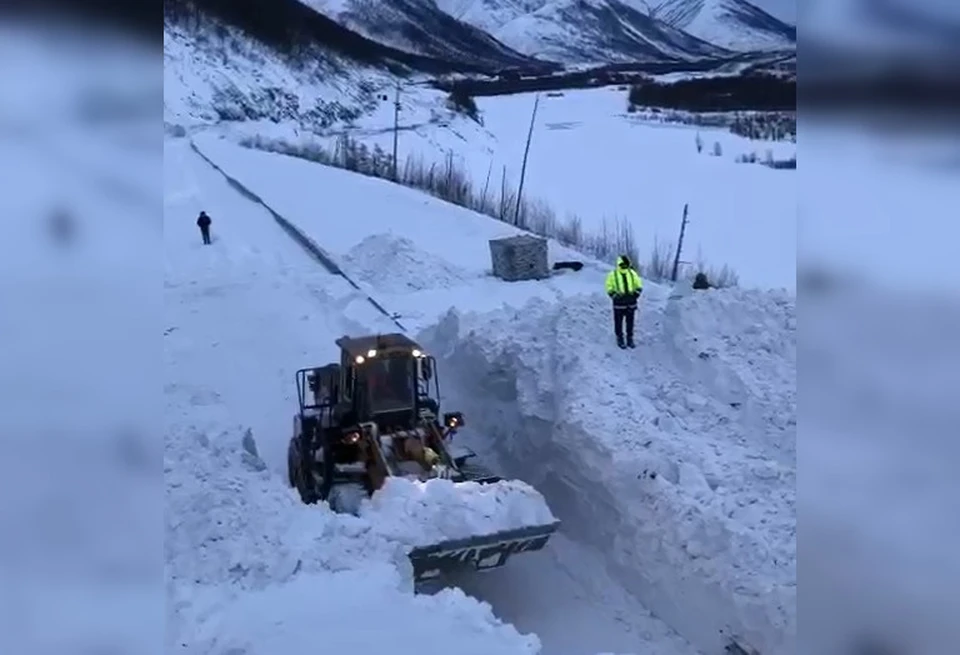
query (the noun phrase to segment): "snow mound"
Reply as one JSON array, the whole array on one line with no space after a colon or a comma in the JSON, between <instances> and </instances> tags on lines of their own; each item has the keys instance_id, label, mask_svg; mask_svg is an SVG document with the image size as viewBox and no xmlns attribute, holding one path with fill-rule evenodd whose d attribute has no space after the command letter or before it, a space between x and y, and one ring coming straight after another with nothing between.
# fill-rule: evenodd
<instances>
[{"instance_id":1,"label":"snow mound","mask_svg":"<svg viewBox=\"0 0 960 655\"><path fill-rule=\"evenodd\" d=\"M724 290L681 296L647 296L638 316L637 351L622 352L611 343L608 300L596 294L569 298L561 305L533 299L525 308L465 315L451 311L440 323L419 335L446 373L446 388L509 473L540 489L564 525L567 535L606 551L611 572L648 607L704 652L720 652L733 637L765 654L793 653L796 633L795 299L785 293Z\"/></svg>"},{"instance_id":2,"label":"snow mound","mask_svg":"<svg viewBox=\"0 0 960 655\"><path fill-rule=\"evenodd\" d=\"M505 481L489 484L481 484L473 482L459 483L438 479L421 482L393 477L361 509L361 516L377 526L379 530L391 538L414 546L429 545L443 541L496 533L502 531L552 523L556 520L541 494L525 483L518 481Z\"/></svg>"},{"instance_id":3,"label":"snow mound","mask_svg":"<svg viewBox=\"0 0 960 655\"><path fill-rule=\"evenodd\" d=\"M454 495L470 518L459 524L441 523L426 534L417 534L433 516L425 503L416 513L401 485L390 485L362 517L333 513L325 503L307 507L262 463L250 432L209 418L215 394L206 393L207 410L193 404L193 415L207 413L209 419L191 426L186 423L168 425L165 444L166 520L165 546L168 605L168 648L197 653L250 652L285 652L316 643L318 625L323 625L322 643L347 652L380 652L394 647L397 639L411 639L418 643L443 644L443 653L529 655L539 652L541 642L534 636L524 636L492 615L490 607L452 589L433 596L414 596L407 554L410 545L445 536L463 536L472 530L514 524L528 516L537 516L536 499L521 485L506 485L504 490L486 493L443 491L444 485L426 485L420 497L444 500L449 510ZM199 391L169 387L167 392L196 399ZM384 629L370 630L366 617L373 611ZM414 520L391 512L414 510Z\"/></svg>"},{"instance_id":4,"label":"snow mound","mask_svg":"<svg viewBox=\"0 0 960 655\"><path fill-rule=\"evenodd\" d=\"M168 575L172 580L208 585L226 584L239 589L256 589L291 578L297 571L316 572L362 568L371 560L403 565L403 546L376 533L369 521L332 512L324 503L311 507L301 504L291 489L285 488L275 474L263 467L242 445L247 431L237 427L168 428L165 452L166 506L166 551Z\"/></svg>"},{"instance_id":5,"label":"snow mound","mask_svg":"<svg viewBox=\"0 0 960 655\"><path fill-rule=\"evenodd\" d=\"M433 596L414 596L405 590L403 581L395 569L373 563L363 571L348 571L327 575L302 575L286 584L273 586L245 596L212 617L202 618L197 629L198 653L254 653L273 654L317 651L343 653L376 653L397 652L397 644L410 644L411 651L457 655L535 655L541 650L537 636L520 634L494 617L489 606L475 601L458 590L445 590ZM375 628L369 621L375 616Z\"/></svg>"},{"instance_id":6,"label":"snow mound","mask_svg":"<svg viewBox=\"0 0 960 655\"><path fill-rule=\"evenodd\" d=\"M465 270L418 247L414 241L388 233L381 233L367 236L343 256L345 268L361 280L378 290L390 293L403 293L430 289L455 287L466 283L472 276Z\"/></svg>"}]
</instances>

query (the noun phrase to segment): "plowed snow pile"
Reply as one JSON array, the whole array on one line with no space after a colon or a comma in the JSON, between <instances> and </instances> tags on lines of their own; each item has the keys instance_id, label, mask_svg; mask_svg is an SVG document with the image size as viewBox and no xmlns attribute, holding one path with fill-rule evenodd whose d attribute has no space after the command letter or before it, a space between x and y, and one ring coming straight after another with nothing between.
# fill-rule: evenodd
<instances>
[{"instance_id":1,"label":"plowed snow pile","mask_svg":"<svg viewBox=\"0 0 960 655\"><path fill-rule=\"evenodd\" d=\"M374 234L364 239L343 256L344 268L380 292L395 293L405 293L436 288L447 288L464 284L472 277L468 272L443 259L433 256L419 248L410 239L390 234Z\"/></svg>"},{"instance_id":2,"label":"plowed snow pile","mask_svg":"<svg viewBox=\"0 0 960 655\"><path fill-rule=\"evenodd\" d=\"M461 655L532 655L539 652L540 641L498 621L488 607L454 589L431 596L413 596L406 543L423 539L419 521L403 524L411 517L378 511L391 504L411 508L426 494L445 498L447 508L458 499L454 490L438 493L414 488L391 488L384 502L376 498L370 516L357 517L333 513L324 505L305 507L261 461L248 431L221 427L227 423L215 421L196 424L168 425L164 452L166 487L166 572L168 595L167 651L189 653L254 653L309 652L318 641L338 652L376 653L395 649L396 643L431 644L439 652ZM454 526L453 537L484 528L482 519L497 520L488 508L471 513L474 523ZM168 398L181 397L184 390L168 389ZM524 510L514 506L512 517L524 517ZM368 617L377 616L377 629L370 629ZM168 415L179 415L178 406L169 406ZM519 490L526 501L530 490Z\"/></svg>"},{"instance_id":3,"label":"plowed snow pile","mask_svg":"<svg viewBox=\"0 0 960 655\"><path fill-rule=\"evenodd\" d=\"M731 636L767 655L794 653L796 602L795 434L795 300L787 294L725 290L659 299L652 288L638 316L638 349L624 352L612 346L609 300L599 295L570 297L561 305L533 299L526 307L483 314L451 314L421 336L446 373L447 389L456 388L456 403L509 469L544 493L569 535L606 551L612 572L652 610L705 652L721 652Z\"/></svg>"},{"instance_id":4,"label":"plowed snow pile","mask_svg":"<svg viewBox=\"0 0 960 655\"><path fill-rule=\"evenodd\" d=\"M455 484L448 480L430 480L424 483L391 477L361 510L361 516L377 526L379 532L405 544L415 545L427 545L445 540L466 538L471 536L552 523L556 520L543 498L538 492L523 482L512 480L491 484L467 483Z\"/></svg>"}]
</instances>

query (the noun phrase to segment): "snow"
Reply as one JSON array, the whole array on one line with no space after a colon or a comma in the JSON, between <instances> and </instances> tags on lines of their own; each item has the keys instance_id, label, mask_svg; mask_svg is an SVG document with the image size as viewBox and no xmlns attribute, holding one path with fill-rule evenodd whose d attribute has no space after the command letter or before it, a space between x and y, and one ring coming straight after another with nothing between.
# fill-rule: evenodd
<instances>
[{"instance_id":1,"label":"snow","mask_svg":"<svg viewBox=\"0 0 960 655\"><path fill-rule=\"evenodd\" d=\"M598 233L620 219L632 224L639 253L650 253L655 242L675 243L684 204L690 204L690 217L685 244L685 259L734 268L744 286L795 288L797 233L797 172L735 162L740 155L788 157L796 154L796 143L751 141L722 129L658 123L626 113L626 93L612 88L565 92L563 97L541 97L525 182L525 197L550 204L562 221L567 215L579 215L586 232ZM352 69L336 75L325 70L321 82L292 73L278 58L249 43L225 64L216 47L198 45L195 37L165 25L165 117L167 122L194 125L215 121L214 96L240 92L250 106L261 107L255 95L267 88L289 89L302 99L299 114L217 125L217 132L235 140L251 136L333 148L337 134L345 133L370 146L392 152L394 79L380 72ZM467 168L477 189L491 173L491 187L496 187L504 168L508 185L517 187L533 98L530 94L477 99L484 126L447 110L444 93L405 82L401 95L399 159L415 158L442 163L450 153ZM316 98L339 102L361 113L354 121L321 129L304 116ZM372 87L370 94L356 91L361 78ZM704 153L695 152L696 133L702 135ZM711 156L714 141L721 145L722 157Z\"/></svg>"},{"instance_id":2,"label":"snow","mask_svg":"<svg viewBox=\"0 0 960 655\"><path fill-rule=\"evenodd\" d=\"M517 463L511 474L520 475L552 499L568 534L609 551L612 567L639 598L706 653L722 649L722 635L733 633L764 653L792 652L796 628L796 485L795 310L788 296L767 292L726 291L684 298L664 298L654 291L641 308L637 351L625 366L620 353L611 351L608 324L594 320L608 311L604 298L568 298L562 306L535 300L523 308L474 315L454 313L420 337L440 358L442 368L454 372L458 403L475 418L472 429L487 436L500 459Z\"/></svg>"},{"instance_id":3,"label":"snow","mask_svg":"<svg viewBox=\"0 0 960 655\"><path fill-rule=\"evenodd\" d=\"M198 652L244 652L273 653L308 651L319 646L338 652L454 653L458 655L536 655L540 647L536 637L519 635L515 630L498 624L488 606L479 605L457 590L447 590L436 596L410 596L395 570L374 565L359 571L346 571L323 575L301 575L284 586L267 588L245 596L223 613L204 620L198 630Z\"/></svg>"},{"instance_id":4,"label":"snow","mask_svg":"<svg viewBox=\"0 0 960 655\"><path fill-rule=\"evenodd\" d=\"M431 480L424 482L396 478L388 480L382 489L361 510L361 515L396 540L415 546L429 545L443 541L540 525L548 525L556 521L541 495L528 485L520 481L510 480L495 484L463 483L456 484L448 480Z\"/></svg>"},{"instance_id":5,"label":"snow","mask_svg":"<svg viewBox=\"0 0 960 655\"><path fill-rule=\"evenodd\" d=\"M420 250L412 239L395 235L380 233L366 237L343 255L344 269L357 272L357 279L379 292L401 293L427 289L447 288L477 281L478 275L453 263ZM418 271L418 275L395 275L399 271Z\"/></svg>"},{"instance_id":6,"label":"snow","mask_svg":"<svg viewBox=\"0 0 960 655\"><path fill-rule=\"evenodd\" d=\"M556 276L547 281L507 284L483 275L490 259L486 240L516 230L405 188L285 156L243 149L213 135L196 139L200 149L341 260L348 274L372 283L368 291L404 321L439 359L446 402L466 412L470 445L543 493L571 543L561 553L584 548L632 594L705 653L720 649L734 636L765 653L790 653L795 639L796 586L795 299L786 292L737 290L692 295L648 283L640 315L637 354L611 350L607 300L601 292L605 268L592 261L578 274ZM384 257L391 249L405 254L394 259ZM389 276L391 283L378 288L376 282ZM475 314L452 310L468 305ZM563 252L551 243L553 258ZM430 274L455 269L456 275ZM408 507L409 496L395 502Z\"/></svg>"},{"instance_id":7,"label":"snow","mask_svg":"<svg viewBox=\"0 0 960 655\"><path fill-rule=\"evenodd\" d=\"M480 492L471 485L455 490L443 485L392 485L357 517L332 513L325 505L303 506L278 470L296 401L291 396L294 367L329 358L335 337L362 324L368 330L378 330L386 320L374 312L360 316L364 302L351 312L357 323L339 313L359 297L344 281L322 271L274 222L268 213L238 193L182 141L167 141L166 169L165 256L166 261L164 354L166 359L164 476L166 489L166 576L170 605L168 646L199 653L242 648L265 653L285 645L313 643L322 624L325 643L356 645L365 652L395 647L397 638L423 639L426 630L437 647L448 653L537 653L539 641L495 620L488 607L451 589L432 596L413 596L405 554L412 544L517 525L525 519L550 515L539 495L521 482L509 483ZM391 507L414 509L424 496L471 509L459 522L432 522L432 533L417 532L408 515L390 514ZM381 618L393 628L375 631L342 613L384 608ZM201 207L213 217L213 246L201 246L193 221ZM420 505L420 512L437 513L439 506ZM310 611L310 620L298 619L298 612ZM425 524L432 515L413 513ZM253 444L265 445L262 458Z\"/></svg>"},{"instance_id":8,"label":"snow","mask_svg":"<svg viewBox=\"0 0 960 655\"><path fill-rule=\"evenodd\" d=\"M685 237L685 259L720 267L726 264L738 272L742 286L795 289L797 234L797 171L771 169L763 165L736 163L737 156L753 154L763 159L767 150L777 159L796 155L796 143L753 142L720 129L657 123L626 114L626 94L613 88L566 92L561 98L542 97L529 156L524 196L543 201L556 210L559 218L579 215L585 232L598 234L618 220L630 222L641 257L650 252L656 242L675 243L684 204L688 204L690 221ZM400 136L400 159L410 154L440 162L451 152L464 164L479 188L490 170L494 187L505 165L507 183L517 184L533 96L523 95L477 99L484 116L484 131L467 132L465 137L428 124ZM358 140L390 150L393 136L386 131L380 135L356 134ZM272 196L283 208L293 203L279 181L267 184L276 189ZM704 144L704 153L697 153L694 142L699 132ZM722 157L709 156L714 142L721 144ZM247 161L252 156L238 152L225 159ZM583 162L591 162L589 178L585 178ZM307 170L290 163L291 170Z\"/></svg>"},{"instance_id":9,"label":"snow","mask_svg":"<svg viewBox=\"0 0 960 655\"><path fill-rule=\"evenodd\" d=\"M743 52L764 50L795 49L797 43L787 37L788 26L777 23L773 16L765 15L758 3L741 0L654 0L649 4L658 18L696 37L725 48Z\"/></svg>"},{"instance_id":10,"label":"snow","mask_svg":"<svg viewBox=\"0 0 960 655\"><path fill-rule=\"evenodd\" d=\"M364 70L314 81L293 76L280 61L249 47L226 64L185 35L167 28L166 122L185 125L200 150L326 250L361 290L327 273L281 230L269 213L232 187L181 140L167 140L165 202L166 407L168 648L185 642L188 652L270 651L315 641L315 625L328 626L330 642L371 652L424 640L419 626L430 623L437 648L454 653L590 655L599 651L668 655L721 651L733 636L769 655L787 654L795 637L795 417L792 295L777 292L737 291L671 298L671 290L648 282L638 327L640 364L624 364L609 353L609 305L601 290L607 266L550 242L550 258L584 260L584 270L560 272L541 282L505 283L491 277L488 241L519 230L411 190L300 160L237 146L236 137L256 135L306 141L304 112L213 127L215 96L238 88L247 106L258 108L256 90L289 87L306 107L316 98L336 99L362 112L346 131L363 141L390 149L391 102L366 102L390 90L394 78L371 71L372 92L355 93ZM643 252L656 236L672 240L683 202L691 202L688 250L736 267L747 284L793 287L791 173L732 163L736 155L761 145L704 128L704 141L723 140L725 157L695 156L693 129L647 124L625 116L624 94L602 89L543 100L526 187L562 210L583 212L588 227L625 214L635 225ZM285 450L291 427L294 369L333 360L336 336L397 329L366 301L370 294L439 357L444 408L465 410L469 427L458 436L496 470L523 480L489 487L395 480L351 516L302 505L285 483ZM400 152L438 159L451 149L481 178L508 163L508 181L516 181L532 96L481 99L485 126L448 114L440 92L405 85ZM437 539L546 521L555 514L563 523L544 551L518 556L502 569L456 581L460 588L413 596L406 550ZM338 605L381 613L389 640L345 617ZM202 207L213 217L214 245L202 247L193 219ZM451 503L465 511L437 520L436 512ZM330 143L343 124L309 137ZM595 174L583 179L584 161Z\"/></svg>"}]
</instances>

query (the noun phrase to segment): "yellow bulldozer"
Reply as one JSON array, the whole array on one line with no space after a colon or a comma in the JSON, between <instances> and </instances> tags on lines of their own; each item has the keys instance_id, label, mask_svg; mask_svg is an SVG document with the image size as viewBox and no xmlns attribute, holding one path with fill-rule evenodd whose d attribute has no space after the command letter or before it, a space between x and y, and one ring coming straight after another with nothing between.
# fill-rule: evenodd
<instances>
[{"instance_id":1,"label":"yellow bulldozer","mask_svg":"<svg viewBox=\"0 0 960 655\"><path fill-rule=\"evenodd\" d=\"M327 501L335 511L356 513L363 499L380 489L388 477L397 476L421 480L444 478L455 482L495 483L503 479L478 463L474 451L452 448L451 437L465 424L462 412L440 413L440 391L435 359L405 334L393 334L340 338L336 342L341 352L340 362L299 370L296 374L299 406L288 450L289 481L306 504ZM503 566L513 554L541 550L560 525L558 521L413 548L410 554L416 582L423 582L463 569L487 570Z\"/></svg>"}]
</instances>

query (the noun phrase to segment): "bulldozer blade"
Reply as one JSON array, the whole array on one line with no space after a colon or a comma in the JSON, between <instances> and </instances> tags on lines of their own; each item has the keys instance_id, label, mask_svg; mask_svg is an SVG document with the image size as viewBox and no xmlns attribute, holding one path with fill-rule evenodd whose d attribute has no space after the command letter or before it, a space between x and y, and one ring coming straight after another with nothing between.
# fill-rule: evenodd
<instances>
[{"instance_id":1,"label":"bulldozer blade","mask_svg":"<svg viewBox=\"0 0 960 655\"><path fill-rule=\"evenodd\" d=\"M446 574L464 570L489 570L503 566L512 555L540 550L545 547L551 536L559 527L560 521L553 523L510 530L455 540L451 540L428 546L414 548L409 555L414 571L415 582L429 581Z\"/></svg>"}]
</instances>

